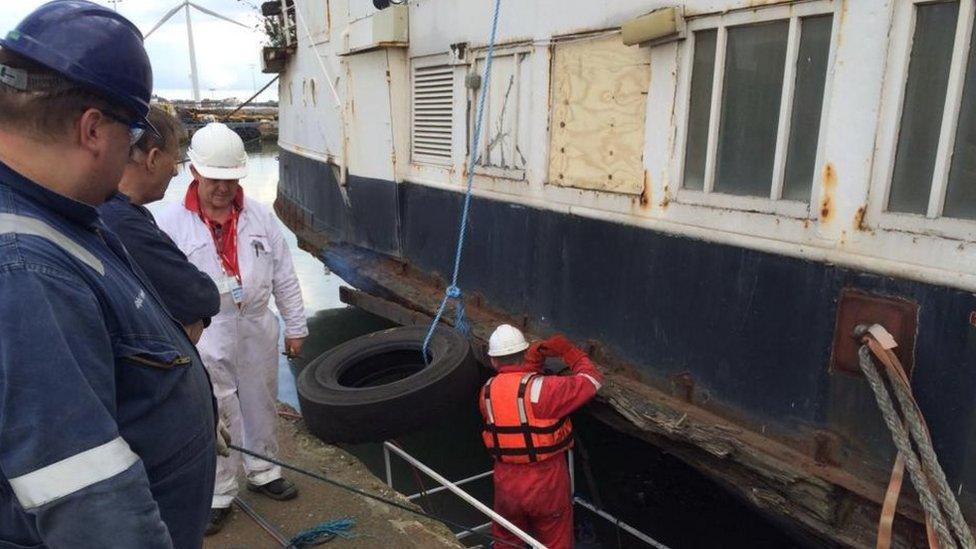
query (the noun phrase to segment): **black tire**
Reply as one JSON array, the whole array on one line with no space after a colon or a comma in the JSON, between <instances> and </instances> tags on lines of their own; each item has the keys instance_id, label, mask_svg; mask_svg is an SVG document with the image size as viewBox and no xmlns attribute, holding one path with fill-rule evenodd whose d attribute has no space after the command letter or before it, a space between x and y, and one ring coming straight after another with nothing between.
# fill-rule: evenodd
<instances>
[{"instance_id":1,"label":"black tire","mask_svg":"<svg viewBox=\"0 0 976 549\"><path fill-rule=\"evenodd\" d=\"M474 405L480 382L478 368L467 339L455 330L438 326L429 343L429 365L424 366L420 350L428 328L421 325L388 329L350 340L319 356L304 369L297 384L302 414L310 431L325 442L340 443L378 442L391 439L442 419L463 403Z\"/></svg>"}]
</instances>

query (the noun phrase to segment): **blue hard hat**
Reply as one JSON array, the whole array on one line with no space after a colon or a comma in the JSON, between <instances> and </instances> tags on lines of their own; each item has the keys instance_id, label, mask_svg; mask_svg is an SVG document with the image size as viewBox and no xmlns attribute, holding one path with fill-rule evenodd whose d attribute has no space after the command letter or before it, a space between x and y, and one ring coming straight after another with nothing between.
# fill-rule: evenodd
<instances>
[{"instance_id":1,"label":"blue hard hat","mask_svg":"<svg viewBox=\"0 0 976 549\"><path fill-rule=\"evenodd\" d=\"M17 27L0 40L0 46L55 71L64 77L103 96L108 100L130 110L147 123L153 81L151 64L143 45L143 36L137 27L127 19L111 9L83 0L54 0L41 6L24 18Z\"/></svg>"}]
</instances>

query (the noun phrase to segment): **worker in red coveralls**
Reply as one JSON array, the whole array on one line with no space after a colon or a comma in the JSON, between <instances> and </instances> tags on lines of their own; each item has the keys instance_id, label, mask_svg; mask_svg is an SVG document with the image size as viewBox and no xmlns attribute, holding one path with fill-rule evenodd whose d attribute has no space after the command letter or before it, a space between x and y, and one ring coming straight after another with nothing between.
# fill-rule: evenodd
<instances>
[{"instance_id":1,"label":"worker in red coveralls","mask_svg":"<svg viewBox=\"0 0 976 549\"><path fill-rule=\"evenodd\" d=\"M508 325L500 325L490 337L488 354L497 373L481 389L479 404L484 421L483 440L494 461L494 510L551 549L571 548L573 544L573 510L569 471L565 454L573 445L572 426L568 416L592 398L600 388L603 378L586 354L561 335L530 345L520 330ZM571 375L546 375L543 371L545 357L560 357L571 370ZM524 542L496 522L493 526L494 537L517 546L524 546Z\"/></svg>"}]
</instances>

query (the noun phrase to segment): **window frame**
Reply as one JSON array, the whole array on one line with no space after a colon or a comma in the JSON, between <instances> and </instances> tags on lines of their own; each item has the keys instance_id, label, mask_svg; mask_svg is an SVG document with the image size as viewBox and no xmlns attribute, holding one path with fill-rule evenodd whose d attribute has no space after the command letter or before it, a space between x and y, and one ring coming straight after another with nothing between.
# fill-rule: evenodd
<instances>
[{"instance_id":1,"label":"window frame","mask_svg":"<svg viewBox=\"0 0 976 549\"><path fill-rule=\"evenodd\" d=\"M493 54L494 58L513 56L516 67L514 72L515 78L513 94L516 102L515 129L517 141L519 127L522 117L528 115L518 110L522 83L521 74L522 63L528 63L531 69L532 57L535 50L530 42L497 48ZM530 154L526 154L526 166L522 168L504 168L474 164L474 174L520 181L525 181ZM467 127L466 131L467 143L465 149L469 155L476 155L477 151L470 151L470 137L474 135L478 104L480 100L481 89L472 90L465 86L467 103ZM471 58L466 68L466 75L476 74L483 77L483 72L478 70L478 63L485 61L487 54L487 48L480 48L471 52ZM483 142L479 141L479 146L485 146ZM489 122L486 118L483 123Z\"/></svg>"},{"instance_id":2,"label":"window frame","mask_svg":"<svg viewBox=\"0 0 976 549\"><path fill-rule=\"evenodd\" d=\"M868 223L882 229L968 240L976 240L976 220L942 217L962 101L968 58L976 12L976 0L959 0L959 16L956 28L947 89L927 210L925 215L887 211L892 183L916 22L918 5L944 3L937 0L910 0L895 4L889 43L888 56L879 120L879 128L875 151L875 169L872 177L868 205Z\"/></svg>"},{"instance_id":3,"label":"window frame","mask_svg":"<svg viewBox=\"0 0 976 549\"><path fill-rule=\"evenodd\" d=\"M826 130L840 21L834 0L817 0L810 2L689 18L687 24L688 39L679 54L678 106L675 164L677 187L672 196L675 203L771 214L800 219L816 219L818 211L814 206L819 198L821 178L817 176L822 170ZM723 89L724 83L728 28L788 19L789 31L773 168L773 176L769 196L748 196L728 194L714 191ZM831 32L813 178L809 200L805 202L780 198L783 190L793 108L797 58L799 51L801 18L831 14ZM716 46L706 153L704 186L702 190L684 188L685 168L691 100L691 86L696 42L694 32L716 30Z\"/></svg>"}]
</instances>

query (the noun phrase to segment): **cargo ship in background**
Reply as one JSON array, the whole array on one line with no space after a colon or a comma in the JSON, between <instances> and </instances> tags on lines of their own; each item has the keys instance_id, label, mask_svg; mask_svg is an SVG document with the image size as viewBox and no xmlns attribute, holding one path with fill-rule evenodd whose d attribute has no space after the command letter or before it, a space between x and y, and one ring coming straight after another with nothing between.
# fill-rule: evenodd
<instances>
[{"instance_id":1,"label":"cargo ship in background","mask_svg":"<svg viewBox=\"0 0 976 549\"><path fill-rule=\"evenodd\" d=\"M365 0L276 0L262 5L270 35L263 53L265 72L279 73L280 176L276 210L302 244L356 289L342 291L344 301L403 324L429 322L449 281L470 158L476 158L470 226L460 279L477 341L504 320L537 337L559 331L586 345L610 381L590 412L616 429L665 449L739 495L767 515L817 540L859 547L874 547L878 518L896 451L859 365L852 330L860 322L882 323L894 336L947 478L970 524L976 519L976 468L970 467L976 416L976 48L973 38L976 1L886 0L559 0L503 1L490 79L482 79L493 2L481 0L410 0L404 4ZM910 487L899 503L893 546L924 546L923 513ZM481 86L488 88L479 150L468 150Z\"/></svg>"}]
</instances>

